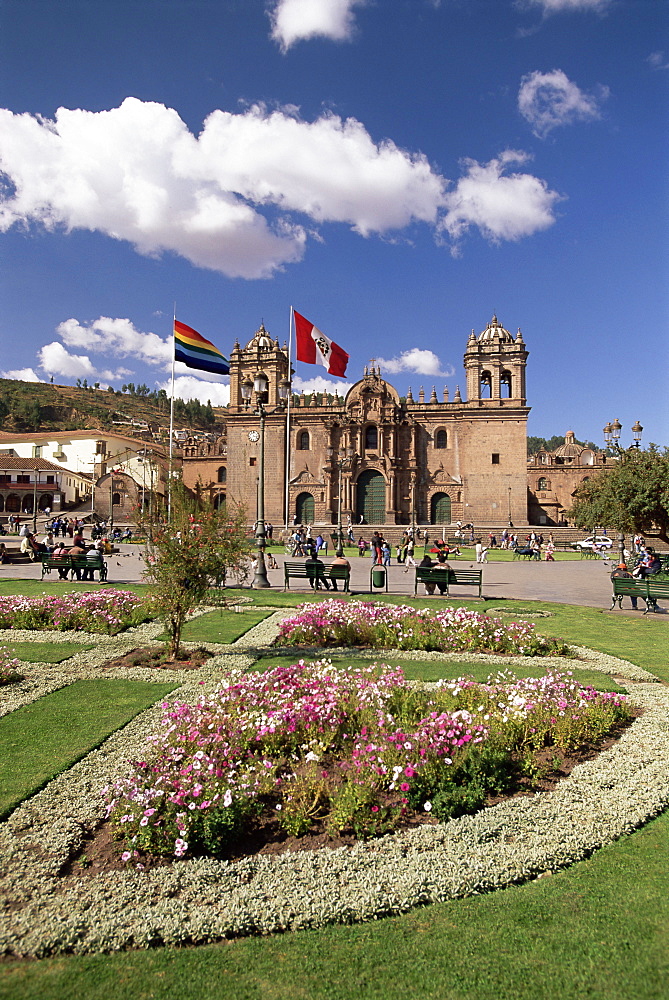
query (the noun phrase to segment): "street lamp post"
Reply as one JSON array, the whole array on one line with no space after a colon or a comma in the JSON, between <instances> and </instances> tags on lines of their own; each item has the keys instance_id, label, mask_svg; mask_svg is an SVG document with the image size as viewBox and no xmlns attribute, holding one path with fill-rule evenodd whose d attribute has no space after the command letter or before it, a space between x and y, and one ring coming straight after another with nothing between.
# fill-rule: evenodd
<instances>
[{"instance_id":1,"label":"street lamp post","mask_svg":"<svg viewBox=\"0 0 669 1000\"><path fill-rule=\"evenodd\" d=\"M36 467L34 471L33 496L33 534L35 534L37 530L37 486L39 473Z\"/></svg>"},{"instance_id":2,"label":"street lamp post","mask_svg":"<svg viewBox=\"0 0 669 1000\"><path fill-rule=\"evenodd\" d=\"M624 455L626 449L619 445L622 429L622 425L617 417L612 423L608 423L603 430L606 446L613 449L619 458ZM638 450L640 447L643 428L638 419L632 427L633 442L632 447ZM625 549L624 534L621 530L618 535L619 563L625 563ZM592 532L596 538L596 527Z\"/></svg>"},{"instance_id":3,"label":"street lamp post","mask_svg":"<svg viewBox=\"0 0 669 1000\"><path fill-rule=\"evenodd\" d=\"M269 411L265 406L270 381L263 372L258 372L251 383L250 378L241 384L242 399L249 402L255 391L257 407L255 412L259 419L259 469L257 495L257 510L255 535L257 551L255 574L251 585L253 589L263 589L271 586L268 579L265 560L266 534L264 507L264 484L265 462L264 458L265 422L266 417L283 409L290 390L290 382L282 381L278 387L280 405Z\"/></svg>"},{"instance_id":4,"label":"street lamp post","mask_svg":"<svg viewBox=\"0 0 669 1000\"><path fill-rule=\"evenodd\" d=\"M338 470L338 516L337 533L338 543L336 553L337 557L344 556L343 547L342 505L342 475L344 468L351 465L354 457L354 452L352 446L346 446L345 453L342 457L334 458L336 453L334 447L330 446L327 450L328 455L332 463Z\"/></svg>"}]
</instances>

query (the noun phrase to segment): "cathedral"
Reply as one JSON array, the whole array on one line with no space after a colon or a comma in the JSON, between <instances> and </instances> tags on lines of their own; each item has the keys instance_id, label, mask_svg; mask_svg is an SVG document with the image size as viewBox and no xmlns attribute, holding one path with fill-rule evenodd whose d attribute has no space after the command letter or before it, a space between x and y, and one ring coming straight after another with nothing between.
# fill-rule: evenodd
<instances>
[{"instance_id":1,"label":"cathedral","mask_svg":"<svg viewBox=\"0 0 669 1000\"><path fill-rule=\"evenodd\" d=\"M481 333L471 332L464 351L466 399L457 387L452 400L446 388L439 400L436 388L401 397L373 361L343 398L325 393L292 394L289 355L262 325L244 348L237 342L230 357L230 397L225 438L209 443L186 441L183 452L185 485L207 490L214 504L226 498L247 504L250 520L254 520L260 472L264 465L264 520L279 525L288 522L334 525L337 521L386 525L526 522L528 514L526 368L528 354L520 330L514 337L494 316Z\"/></svg>"}]
</instances>

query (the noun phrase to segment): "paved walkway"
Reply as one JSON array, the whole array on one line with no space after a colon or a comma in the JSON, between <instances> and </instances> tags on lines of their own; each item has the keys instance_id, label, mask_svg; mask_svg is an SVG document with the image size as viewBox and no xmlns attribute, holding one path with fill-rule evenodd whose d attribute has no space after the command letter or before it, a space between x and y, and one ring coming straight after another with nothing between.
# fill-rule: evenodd
<instances>
[{"instance_id":1,"label":"paved walkway","mask_svg":"<svg viewBox=\"0 0 669 1000\"><path fill-rule=\"evenodd\" d=\"M519 560L508 562L490 562L483 565L483 593L489 600L494 598L545 601L595 607L609 610L612 590L609 577L613 563L609 560L584 559L550 563ZM141 546L121 544L119 553L108 557L109 581L117 584L141 582L144 565ZM372 559L347 553L352 569L351 588L353 592L369 593ZM394 562L389 568L388 587L390 593L413 596L414 576L412 567L405 573L403 567ZM41 567L37 564L0 565L0 580L16 578L40 579ZM268 578L273 588L283 590L283 556L276 556L280 569L268 571ZM453 586L450 597L471 598L474 593L473 588ZM303 580L292 580L291 592L310 594ZM453 561L453 565L463 568L477 568L474 562L461 558ZM632 614L626 599L623 614ZM423 596L424 587L419 586L419 596ZM661 613L667 615L669 610L665 609ZM47 579L57 578L52 574Z\"/></svg>"}]
</instances>

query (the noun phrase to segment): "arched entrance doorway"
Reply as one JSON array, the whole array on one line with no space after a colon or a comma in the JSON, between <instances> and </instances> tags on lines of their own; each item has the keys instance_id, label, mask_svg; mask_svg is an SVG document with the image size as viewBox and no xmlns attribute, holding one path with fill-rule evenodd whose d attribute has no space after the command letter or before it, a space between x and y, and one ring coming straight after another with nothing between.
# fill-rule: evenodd
<instances>
[{"instance_id":1,"label":"arched entrance doorway","mask_svg":"<svg viewBox=\"0 0 669 1000\"><path fill-rule=\"evenodd\" d=\"M447 493L439 492L433 495L431 499L430 512L430 523L434 525L451 523L451 498Z\"/></svg>"},{"instance_id":2,"label":"arched entrance doorway","mask_svg":"<svg viewBox=\"0 0 669 1000\"><path fill-rule=\"evenodd\" d=\"M298 495L296 499L296 516L298 524L313 524L315 517L315 502L313 496L309 493L305 492Z\"/></svg>"},{"instance_id":3,"label":"arched entrance doorway","mask_svg":"<svg viewBox=\"0 0 669 1000\"><path fill-rule=\"evenodd\" d=\"M385 478L381 473L374 470L365 470L358 478L356 485L356 511L358 522L362 514L365 523L377 524L385 522Z\"/></svg>"}]
</instances>

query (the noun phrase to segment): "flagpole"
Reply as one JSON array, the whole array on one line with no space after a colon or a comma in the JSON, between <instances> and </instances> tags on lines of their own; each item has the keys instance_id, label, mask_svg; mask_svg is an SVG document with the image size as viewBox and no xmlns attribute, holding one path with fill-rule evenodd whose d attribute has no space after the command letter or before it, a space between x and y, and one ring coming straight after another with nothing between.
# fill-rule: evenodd
<instances>
[{"instance_id":1,"label":"flagpole","mask_svg":"<svg viewBox=\"0 0 669 1000\"><path fill-rule=\"evenodd\" d=\"M175 377L175 339L176 303L174 303L172 338L172 353L171 386L170 420L169 439L168 485L168 508L167 513L168 525L171 520L171 499L172 477L173 445L173 429L174 407Z\"/></svg>"},{"instance_id":2,"label":"flagpole","mask_svg":"<svg viewBox=\"0 0 669 1000\"><path fill-rule=\"evenodd\" d=\"M290 311L289 330L288 353L288 380L291 385L288 392L286 415L285 442L285 496L284 500L285 514L285 529L288 530L289 524L289 494L290 472L290 456L291 452L290 443L291 410L292 398L292 335L294 319L294 310L291 304Z\"/></svg>"}]
</instances>

